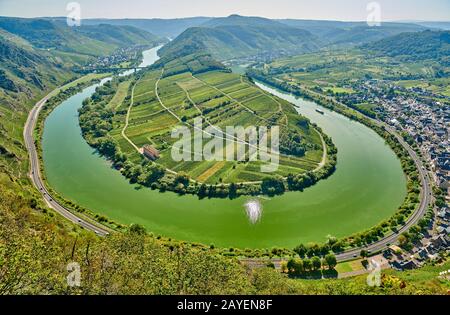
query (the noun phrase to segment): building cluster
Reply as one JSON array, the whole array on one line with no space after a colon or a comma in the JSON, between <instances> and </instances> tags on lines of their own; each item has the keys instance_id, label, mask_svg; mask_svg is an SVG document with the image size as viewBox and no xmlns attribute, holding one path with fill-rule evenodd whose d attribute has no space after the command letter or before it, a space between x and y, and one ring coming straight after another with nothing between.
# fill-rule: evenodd
<instances>
[{"instance_id":1,"label":"building cluster","mask_svg":"<svg viewBox=\"0 0 450 315\"><path fill-rule=\"evenodd\" d=\"M399 247L394 245L389 247L389 249L385 251L384 256L389 260L390 264L394 269L401 270L408 270L422 267L425 263L438 260L440 253L449 252L450 244L450 238L446 235L437 235L429 239L427 237L421 241L421 246L414 247L412 251L404 251Z\"/></svg>"},{"instance_id":2,"label":"building cluster","mask_svg":"<svg viewBox=\"0 0 450 315\"><path fill-rule=\"evenodd\" d=\"M450 97L437 94L428 90L417 87L411 88L406 88L396 85L391 82L376 80L368 80L356 85L356 89L358 93L346 95L344 102L353 104L364 103L375 104L379 105L378 112L380 118L400 131L408 134L411 139L417 143L423 155L426 159L427 164L431 166L434 179L437 186L447 190L449 189L450 170L450 146L449 135L450 113ZM351 88L355 89L355 85Z\"/></svg>"},{"instance_id":3,"label":"building cluster","mask_svg":"<svg viewBox=\"0 0 450 315\"><path fill-rule=\"evenodd\" d=\"M422 267L426 262L439 260L440 254L450 254L450 210L447 206L437 210L437 214L430 223L427 232L422 233L420 240L415 243L411 250L407 251L395 245L390 246L389 249L384 252L384 256L388 259L393 268L400 270L412 269Z\"/></svg>"},{"instance_id":4,"label":"building cluster","mask_svg":"<svg viewBox=\"0 0 450 315\"><path fill-rule=\"evenodd\" d=\"M101 57L90 63L85 66L86 69L103 69L115 66L115 67L120 64L131 60L135 60L138 58L139 54L144 48L143 46L133 46L129 47L119 48L110 55Z\"/></svg>"}]
</instances>

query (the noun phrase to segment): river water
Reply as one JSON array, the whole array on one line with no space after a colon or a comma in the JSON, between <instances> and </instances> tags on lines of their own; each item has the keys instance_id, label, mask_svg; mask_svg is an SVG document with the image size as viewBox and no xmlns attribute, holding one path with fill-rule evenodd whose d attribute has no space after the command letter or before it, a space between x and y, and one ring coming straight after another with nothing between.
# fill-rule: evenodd
<instances>
[{"instance_id":1,"label":"river water","mask_svg":"<svg viewBox=\"0 0 450 315\"><path fill-rule=\"evenodd\" d=\"M82 101L93 93L98 85L89 87L65 101L52 112L46 119L42 143L45 172L50 185L61 195L92 211L106 216L120 223L139 223L155 234L178 239L225 247L255 248L288 247L292 248L301 242L324 241L329 235L342 237L368 228L391 216L402 202L406 192L406 181L401 168L400 162L381 137L368 128L343 116L323 108L324 115L317 113L318 105L275 90L267 86L257 83L260 87L296 105L299 112L320 126L333 140L339 150L337 171L329 179L321 181L315 186L304 191L287 193L280 197L259 199L264 210L254 225L248 218L248 202L254 202L254 198L242 197L234 200L224 199L199 200L196 196L180 196L170 192L162 193L130 184L119 172L115 170L84 141L79 127L77 110L82 106ZM143 66L149 66L157 60L156 48L144 52Z\"/></svg>"}]
</instances>

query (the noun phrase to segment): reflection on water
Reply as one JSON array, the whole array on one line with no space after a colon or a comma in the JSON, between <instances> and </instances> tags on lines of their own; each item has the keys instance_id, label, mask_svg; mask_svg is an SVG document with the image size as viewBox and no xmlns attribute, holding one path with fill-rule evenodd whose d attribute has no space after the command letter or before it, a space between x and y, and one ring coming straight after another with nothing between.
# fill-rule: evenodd
<instances>
[{"instance_id":1,"label":"reflection on water","mask_svg":"<svg viewBox=\"0 0 450 315\"><path fill-rule=\"evenodd\" d=\"M261 219L262 213L263 208L261 203L257 200L250 200L252 201L248 201L245 205L246 213L250 223L255 224Z\"/></svg>"}]
</instances>

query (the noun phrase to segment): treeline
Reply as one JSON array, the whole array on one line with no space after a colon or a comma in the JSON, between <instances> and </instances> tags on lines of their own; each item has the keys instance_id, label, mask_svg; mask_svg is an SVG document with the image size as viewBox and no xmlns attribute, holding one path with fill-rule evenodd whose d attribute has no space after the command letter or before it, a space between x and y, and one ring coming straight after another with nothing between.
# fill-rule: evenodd
<instances>
[{"instance_id":1,"label":"treeline","mask_svg":"<svg viewBox=\"0 0 450 315\"><path fill-rule=\"evenodd\" d=\"M328 275L332 274L337 278L337 272L333 269L336 267L337 263L336 257L332 254L327 254L322 258L318 256L314 256L311 258L292 258L288 261L282 264L281 268L282 272L286 273L293 277L307 277L313 275L318 272L320 272L324 275L328 274ZM324 270L321 270L327 268L328 273Z\"/></svg>"}]
</instances>

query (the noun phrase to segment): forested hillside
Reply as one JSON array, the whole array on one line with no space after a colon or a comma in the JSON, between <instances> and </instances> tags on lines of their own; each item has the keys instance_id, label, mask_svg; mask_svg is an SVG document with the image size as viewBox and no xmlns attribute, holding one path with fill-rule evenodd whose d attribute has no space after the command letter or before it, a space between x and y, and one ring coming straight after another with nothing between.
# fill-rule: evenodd
<instances>
[{"instance_id":1,"label":"forested hillside","mask_svg":"<svg viewBox=\"0 0 450 315\"><path fill-rule=\"evenodd\" d=\"M162 41L158 38L144 31L126 26L122 27L106 25L91 27L71 28L61 22L51 21L44 19L28 19L0 17L0 171L14 181L29 184L26 178L27 164L27 155L23 142L23 128L30 108L41 98L57 87L75 79L81 75L74 73L72 68L81 66L100 57L106 57L120 48L153 46ZM25 187L17 190L22 192Z\"/></svg>"},{"instance_id":2,"label":"forested hillside","mask_svg":"<svg viewBox=\"0 0 450 315\"><path fill-rule=\"evenodd\" d=\"M375 42L365 45L364 48L367 52L379 56L400 57L406 60L414 61L425 60L441 60L449 66L450 46L450 31L425 31L418 33L404 33Z\"/></svg>"},{"instance_id":3,"label":"forested hillside","mask_svg":"<svg viewBox=\"0 0 450 315\"><path fill-rule=\"evenodd\" d=\"M127 25L135 27L146 31L161 37L174 38L180 34L188 28L199 26L212 18L204 17L192 17L190 18L164 19L157 18L153 19L87 19L83 20L83 25L93 25L106 24L122 26Z\"/></svg>"},{"instance_id":4,"label":"forested hillside","mask_svg":"<svg viewBox=\"0 0 450 315\"><path fill-rule=\"evenodd\" d=\"M306 30L319 37L322 42L327 46L333 45L342 46L352 46L379 40L405 32L416 32L425 30L426 28L420 25L409 23L400 23L384 22L379 26L370 26L365 22L352 22L330 21L300 20L287 19L278 21L282 23L300 29Z\"/></svg>"},{"instance_id":5,"label":"forested hillside","mask_svg":"<svg viewBox=\"0 0 450 315\"><path fill-rule=\"evenodd\" d=\"M190 28L184 32L160 51L162 55L174 53L176 51L185 51L191 53L198 51L203 51L208 53L219 60L223 60L260 55L276 56L297 54L319 50L320 44L317 38L307 31L296 29L268 19L238 16L233 15L226 18L219 18L208 21L200 27Z\"/></svg>"},{"instance_id":6,"label":"forested hillside","mask_svg":"<svg viewBox=\"0 0 450 315\"><path fill-rule=\"evenodd\" d=\"M158 37L145 31L129 26L115 26L104 24L93 27L89 26L69 27L65 22L45 19L26 19L20 18L0 17L0 28L12 34L19 36L27 41L37 49L54 50L61 52L72 53L93 56L100 56L112 53L114 50L131 45L150 45L161 41Z\"/></svg>"}]
</instances>

